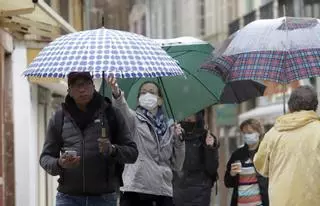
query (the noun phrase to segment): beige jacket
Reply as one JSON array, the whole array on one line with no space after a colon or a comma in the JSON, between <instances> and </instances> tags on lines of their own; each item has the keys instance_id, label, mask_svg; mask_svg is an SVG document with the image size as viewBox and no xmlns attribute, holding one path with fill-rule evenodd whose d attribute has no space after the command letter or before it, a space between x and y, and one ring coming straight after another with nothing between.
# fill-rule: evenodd
<instances>
[{"instance_id":1,"label":"beige jacket","mask_svg":"<svg viewBox=\"0 0 320 206\"><path fill-rule=\"evenodd\" d=\"M269 177L269 192L270 206L313 206L320 205L320 123L318 115L312 111L301 111L282 116L277 119L274 126L265 136L261 143L258 151L255 156L254 161L255 166L258 172L265 176Z\"/></svg>"}]
</instances>

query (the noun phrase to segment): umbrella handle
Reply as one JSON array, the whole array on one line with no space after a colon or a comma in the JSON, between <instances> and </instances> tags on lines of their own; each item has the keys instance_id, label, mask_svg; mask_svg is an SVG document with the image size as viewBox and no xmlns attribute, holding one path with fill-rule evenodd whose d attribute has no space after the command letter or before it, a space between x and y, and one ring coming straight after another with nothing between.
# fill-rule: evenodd
<instances>
[{"instance_id":1,"label":"umbrella handle","mask_svg":"<svg viewBox=\"0 0 320 206\"><path fill-rule=\"evenodd\" d=\"M107 137L105 125L104 119L105 121L105 112L102 112L101 117L101 136L102 138L106 138ZM105 78L104 80L105 73L106 72L102 71L102 86L103 98L105 95Z\"/></svg>"}]
</instances>

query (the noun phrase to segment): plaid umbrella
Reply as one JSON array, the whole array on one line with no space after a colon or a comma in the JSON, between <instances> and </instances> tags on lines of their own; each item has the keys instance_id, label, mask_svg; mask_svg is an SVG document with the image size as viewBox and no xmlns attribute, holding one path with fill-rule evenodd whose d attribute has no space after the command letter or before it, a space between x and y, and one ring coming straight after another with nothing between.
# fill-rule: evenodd
<instances>
[{"instance_id":1,"label":"plaid umbrella","mask_svg":"<svg viewBox=\"0 0 320 206\"><path fill-rule=\"evenodd\" d=\"M118 78L135 78L148 77L171 76L182 75L183 72L175 60L164 51L158 43L144 36L132 33L122 31L100 28L102 29L83 31L65 35L57 39L44 48L29 66L24 75L29 77L52 78L65 78L71 72L91 72L94 78L101 78L103 73L107 76L112 75Z\"/></svg>"},{"instance_id":2,"label":"plaid umbrella","mask_svg":"<svg viewBox=\"0 0 320 206\"><path fill-rule=\"evenodd\" d=\"M273 81L284 84L297 80L318 76L320 75L320 25L318 19L310 18L303 18L283 17L283 18L264 20L258 20L249 24L235 34L227 43L221 55L216 55L203 65L201 68L223 74L227 81L250 79L267 80Z\"/></svg>"}]
</instances>

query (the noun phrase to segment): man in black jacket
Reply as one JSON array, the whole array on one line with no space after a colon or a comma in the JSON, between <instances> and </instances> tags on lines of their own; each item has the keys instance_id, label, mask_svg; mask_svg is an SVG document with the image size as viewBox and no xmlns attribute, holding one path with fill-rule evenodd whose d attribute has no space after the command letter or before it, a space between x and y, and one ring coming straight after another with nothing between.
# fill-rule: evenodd
<instances>
[{"instance_id":1,"label":"man in black jacket","mask_svg":"<svg viewBox=\"0 0 320 206\"><path fill-rule=\"evenodd\" d=\"M90 73L73 72L68 75L68 94L61 109L55 113L49 122L45 141L42 153L40 157L40 165L50 174L54 176L60 175L56 205L61 206L95 205L96 206L116 206L117 197L116 192L121 182L121 173L122 165L126 163L134 163L138 155L136 144L132 141L131 134L120 112L105 101L103 97L96 92L93 83ZM106 131L106 139L102 134L102 130Z\"/></svg>"}]
</instances>

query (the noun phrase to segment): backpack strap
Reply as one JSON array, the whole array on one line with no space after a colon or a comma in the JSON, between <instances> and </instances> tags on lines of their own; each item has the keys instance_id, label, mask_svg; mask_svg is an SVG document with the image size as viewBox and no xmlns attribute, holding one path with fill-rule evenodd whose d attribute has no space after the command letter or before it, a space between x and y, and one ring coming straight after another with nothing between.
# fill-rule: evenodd
<instances>
[{"instance_id":1,"label":"backpack strap","mask_svg":"<svg viewBox=\"0 0 320 206\"><path fill-rule=\"evenodd\" d=\"M106 102L103 109L104 115L104 117L103 121L105 121L104 124L105 127L109 136L111 143L117 143L117 138L113 138L116 137L118 134L118 125L119 127L117 120L116 114L114 109L112 106L111 102L106 101Z\"/></svg>"},{"instance_id":2,"label":"backpack strap","mask_svg":"<svg viewBox=\"0 0 320 206\"><path fill-rule=\"evenodd\" d=\"M57 110L54 116L54 122L57 134L57 136L59 139L59 145L61 146L63 145L62 134L63 127L64 121L64 112L62 108L58 110Z\"/></svg>"}]
</instances>

